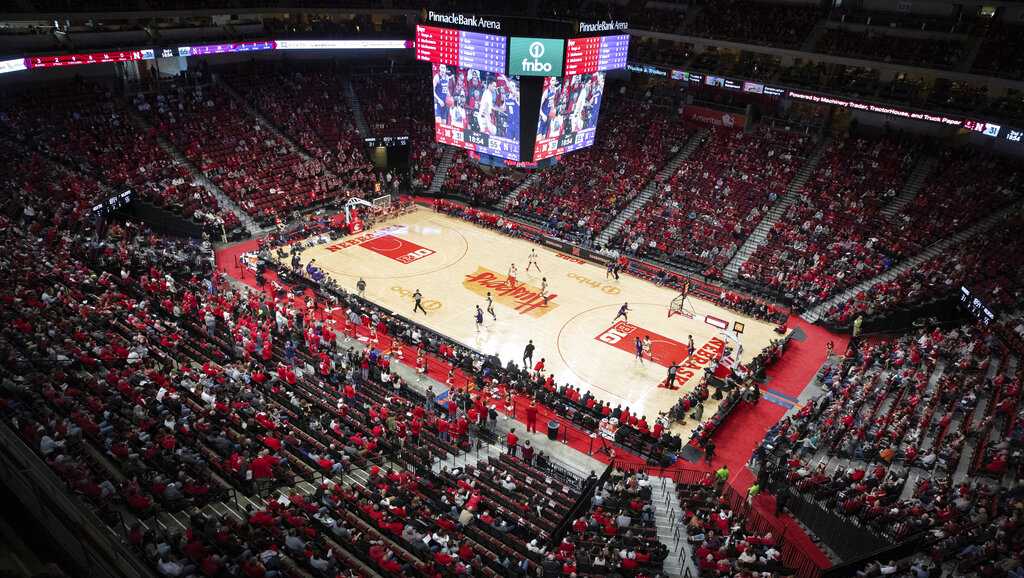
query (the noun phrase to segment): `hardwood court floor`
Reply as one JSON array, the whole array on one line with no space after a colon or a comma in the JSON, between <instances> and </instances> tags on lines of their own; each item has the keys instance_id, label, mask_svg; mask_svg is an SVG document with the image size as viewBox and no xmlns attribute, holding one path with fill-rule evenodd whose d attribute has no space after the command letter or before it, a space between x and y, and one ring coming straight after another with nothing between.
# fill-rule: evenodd
<instances>
[{"instance_id":1,"label":"hardwood court floor","mask_svg":"<svg viewBox=\"0 0 1024 578\"><path fill-rule=\"evenodd\" d=\"M505 364L510 358L521 364L524 347L531 338L535 345L534 362L542 358L558 384L569 383L591 390L597 398L629 407L652 422L660 411L668 411L681 394L695 387L709 361L701 352L715 353L730 342L726 334L708 321L732 328L735 320L744 324L742 362L748 361L777 337L771 325L693 298L694 319L679 316L667 317L667 309L676 292L624 274L619 280L606 279L605 268L423 208L355 236L304 251L303 265L312 260L351 292L360 276L367 282L365 297L483 353L497 355ZM672 361L684 361L688 334L692 335L698 352L680 372L679 391L659 388ZM634 337L650 335L654 359L635 360ZM487 314L479 331L474 320L476 304L486 311L486 291L493 294L496 321ZM502 286L513 261L520 270L515 290ZM412 292L419 290L429 314L413 313ZM622 302L629 301L629 323L613 321ZM525 271L531 247L537 250L540 270ZM547 279L549 300L546 305L538 295L543 277ZM672 429L687 436L696 424L691 420ZM717 410L716 400L705 403L705 417Z\"/></svg>"}]
</instances>

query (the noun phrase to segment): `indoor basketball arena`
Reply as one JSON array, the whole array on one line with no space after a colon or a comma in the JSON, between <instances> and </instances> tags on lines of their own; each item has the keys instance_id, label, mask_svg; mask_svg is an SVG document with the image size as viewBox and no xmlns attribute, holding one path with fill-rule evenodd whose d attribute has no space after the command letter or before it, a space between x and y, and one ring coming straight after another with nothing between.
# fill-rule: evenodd
<instances>
[{"instance_id":1,"label":"indoor basketball arena","mask_svg":"<svg viewBox=\"0 0 1024 578\"><path fill-rule=\"evenodd\" d=\"M206 578L573 577L1024 578L1024 365L1024 5L1016 1L602 0L502 3L464 1L12 0L0 12L0 265L7 280L0 287L0 575L14 577Z\"/></svg>"}]
</instances>

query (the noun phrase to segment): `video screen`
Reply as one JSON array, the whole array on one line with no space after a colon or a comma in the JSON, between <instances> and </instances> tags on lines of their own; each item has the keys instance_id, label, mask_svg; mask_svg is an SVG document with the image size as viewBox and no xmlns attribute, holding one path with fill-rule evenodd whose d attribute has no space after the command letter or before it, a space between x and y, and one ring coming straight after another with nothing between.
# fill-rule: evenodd
<instances>
[{"instance_id":1,"label":"video screen","mask_svg":"<svg viewBox=\"0 0 1024 578\"><path fill-rule=\"evenodd\" d=\"M605 72L597 72L561 78L547 76L544 81L533 157L534 161L559 155L593 145L605 81Z\"/></svg>"},{"instance_id":2,"label":"video screen","mask_svg":"<svg viewBox=\"0 0 1024 578\"><path fill-rule=\"evenodd\" d=\"M516 161L520 160L520 87L518 78L500 73L461 68L435 63L431 66L433 70L433 93L436 141L455 146Z\"/></svg>"}]
</instances>

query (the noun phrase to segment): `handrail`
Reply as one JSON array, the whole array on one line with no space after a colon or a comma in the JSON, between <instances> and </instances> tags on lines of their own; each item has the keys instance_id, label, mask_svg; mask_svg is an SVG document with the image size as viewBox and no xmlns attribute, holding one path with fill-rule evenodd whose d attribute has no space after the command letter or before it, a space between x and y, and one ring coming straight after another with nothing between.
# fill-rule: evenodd
<instances>
[{"instance_id":1,"label":"handrail","mask_svg":"<svg viewBox=\"0 0 1024 578\"><path fill-rule=\"evenodd\" d=\"M568 530L577 518L581 515L583 511L590 507L591 501L596 489L602 485L610 476L614 469L614 460L605 469L599 478L593 479L591 483L586 485L574 504L558 524L549 537L548 546L549 549L556 549L562 540Z\"/></svg>"}]
</instances>

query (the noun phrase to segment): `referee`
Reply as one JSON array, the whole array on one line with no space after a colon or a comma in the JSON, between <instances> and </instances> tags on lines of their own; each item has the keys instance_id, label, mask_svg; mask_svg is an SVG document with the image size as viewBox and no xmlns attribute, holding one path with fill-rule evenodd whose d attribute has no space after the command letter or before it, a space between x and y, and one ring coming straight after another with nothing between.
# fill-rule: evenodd
<instances>
[{"instance_id":1,"label":"referee","mask_svg":"<svg viewBox=\"0 0 1024 578\"><path fill-rule=\"evenodd\" d=\"M423 312L424 315L428 314L425 309L422 305L422 293L417 289L413 292L413 296L415 303L413 311L414 313L418 310Z\"/></svg>"}]
</instances>

